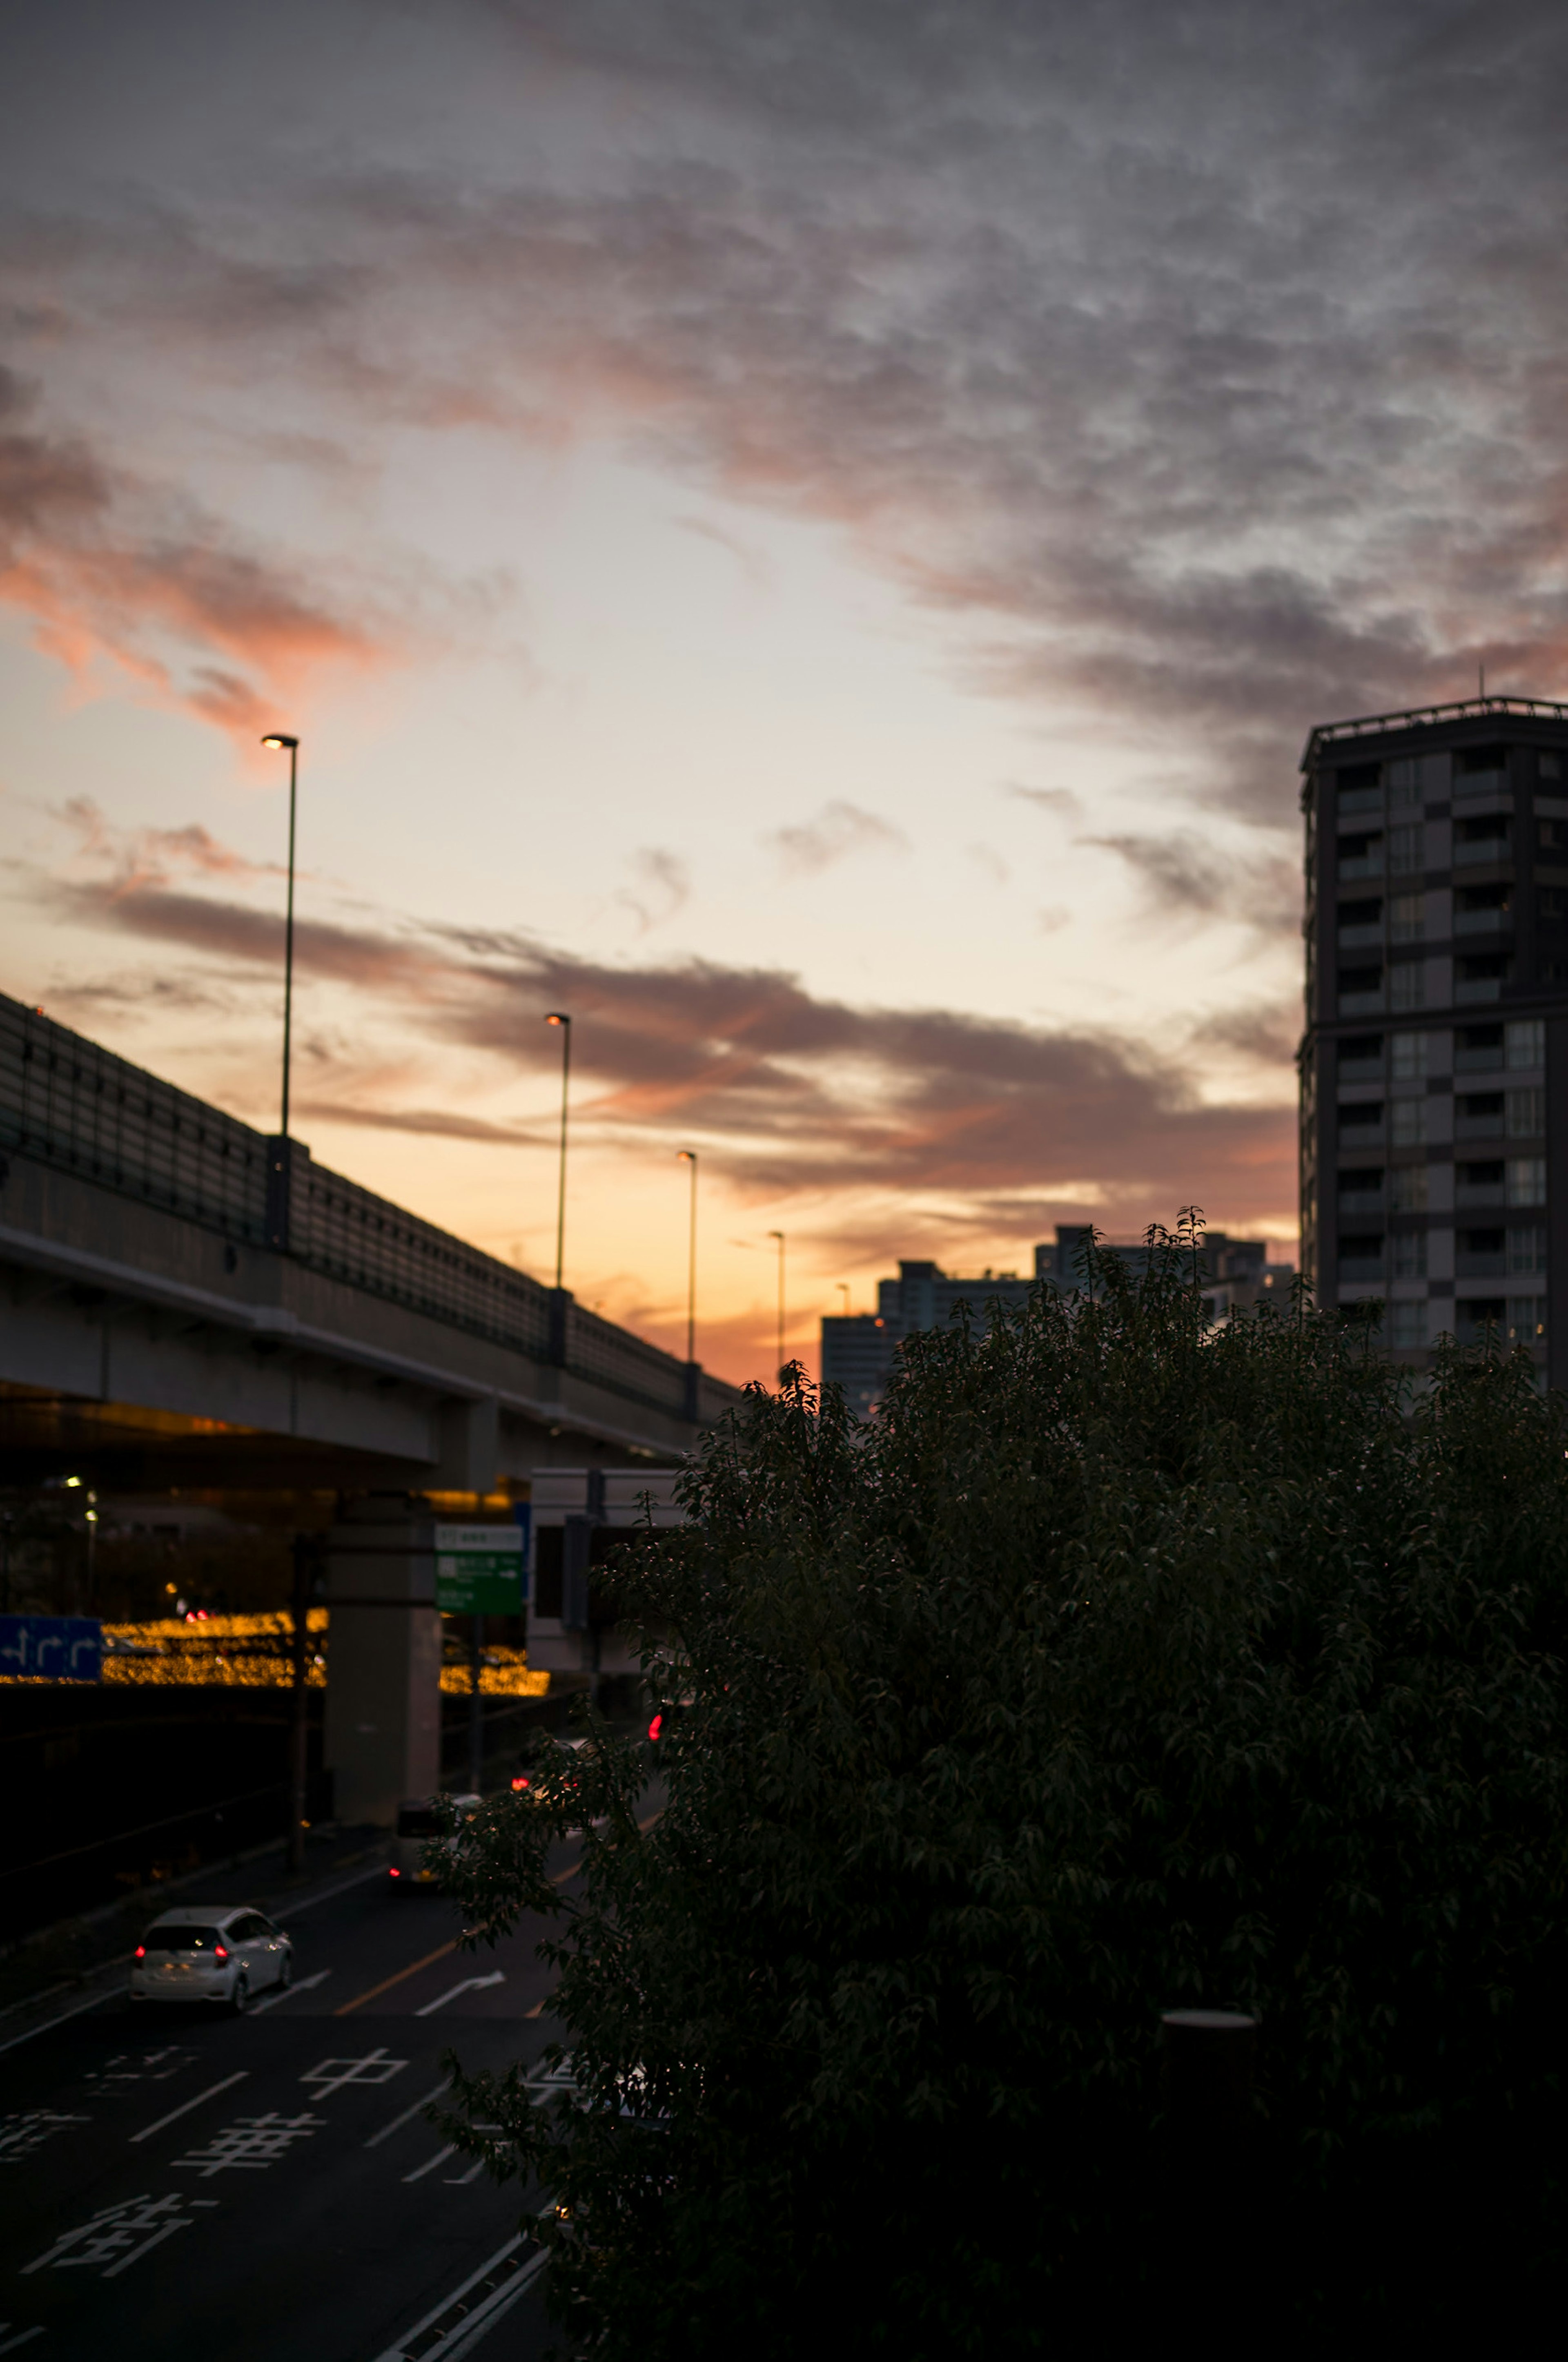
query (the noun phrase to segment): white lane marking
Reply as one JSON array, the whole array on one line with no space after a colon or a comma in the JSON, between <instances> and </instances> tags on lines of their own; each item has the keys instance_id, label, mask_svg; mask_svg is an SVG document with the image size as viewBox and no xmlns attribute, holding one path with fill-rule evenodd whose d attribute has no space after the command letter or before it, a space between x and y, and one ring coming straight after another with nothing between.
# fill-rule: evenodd
<instances>
[{"instance_id":1,"label":"white lane marking","mask_svg":"<svg viewBox=\"0 0 1568 2362\"><path fill-rule=\"evenodd\" d=\"M417 2018L434 2014L452 2001L469 1991L490 1988L505 1981L505 1972L498 1970L490 1975L467 1979L454 1986L438 1998L413 2014Z\"/></svg>"},{"instance_id":2,"label":"white lane marking","mask_svg":"<svg viewBox=\"0 0 1568 2362\"><path fill-rule=\"evenodd\" d=\"M410 2122L433 2102L446 2094L450 2088L448 2082L444 2081L393 2119L367 2139L364 2145L366 2148L374 2148Z\"/></svg>"},{"instance_id":3,"label":"white lane marking","mask_svg":"<svg viewBox=\"0 0 1568 2362\"><path fill-rule=\"evenodd\" d=\"M313 2090L314 2097L322 2100L346 2086L381 2087L407 2067L408 2060L389 2058L384 2047L379 2047L370 2053L356 2058L326 2058L303 2073L299 2080Z\"/></svg>"},{"instance_id":4,"label":"white lane marking","mask_svg":"<svg viewBox=\"0 0 1568 2362\"><path fill-rule=\"evenodd\" d=\"M484 2169L485 2160L480 2158L465 2173L457 2177L444 2177L448 2186L464 2186L474 2181Z\"/></svg>"},{"instance_id":5,"label":"white lane marking","mask_svg":"<svg viewBox=\"0 0 1568 2362\"><path fill-rule=\"evenodd\" d=\"M284 1917L296 1916L370 1881L386 1878L386 1864L384 1860L332 1886L296 1902L290 1902L286 1899L279 1904L276 1916L280 1923Z\"/></svg>"},{"instance_id":6,"label":"white lane marking","mask_svg":"<svg viewBox=\"0 0 1568 2362\"><path fill-rule=\"evenodd\" d=\"M462 2358L471 2354L493 2327L528 2290L545 2268L549 2251L543 2249L478 2305L444 2339L429 2350L422 2362L462 2362Z\"/></svg>"},{"instance_id":7,"label":"white lane marking","mask_svg":"<svg viewBox=\"0 0 1568 2362\"><path fill-rule=\"evenodd\" d=\"M24 2033L14 2036L0 2046L0 2055L88 2011L101 2006L104 2002L118 1997L124 1990L118 1983L42 2023Z\"/></svg>"},{"instance_id":8,"label":"white lane marking","mask_svg":"<svg viewBox=\"0 0 1568 2362\"><path fill-rule=\"evenodd\" d=\"M330 1970L323 1970L306 1979L298 1980L289 1986L276 1986L273 1991L253 2004L253 2013L258 2014L289 1999L291 1995L311 1991L319 1986L334 1972Z\"/></svg>"},{"instance_id":9,"label":"white lane marking","mask_svg":"<svg viewBox=\"0 0 1568 2362\"><path fill-rule=\"evenodd\" d=\"M129 2144L137 2146L247 2077L250 2070L241 2070L215 2084L136 2134L129 2136Z\"/></svg>"},{"instance_id":10,"label":"white lane marking","mask_svg":"<svg viewBox=\"0 0 1568 2362\"><path fill-rule=\"evenodd\" d=\"M454 2290L444 2298L393 2345L376 2358L376 2362L405 2362L407 2349L473 2288L521 2245L524 2234L514 2235Z\"/></svg>"},{"instance_id":11,"label":"white lane marking","mask_svg":"<svg viewBox=\"0 0 1568 2362\"><path fill-rule=\"evenodd\" d=\"M405 2184L417 2181L456 2153L455 2146L449 2145L444 2147L420 2167L402 2178Z\"/></svg>"},{"instance_id":12,"label":"white lane marking","mask_svg":"<svg viewBox=\"0 0 1568 2362\"><path fill-rule=\"evenodd\" d=\"M0 2354L9 2353L44 2334L44 2324L39 2324L20 2333L16 2336L5 2337L0 2345ZM0 2337L12 2326L9 2323L2 2323L0 2326Z\"/></svg>"}]
</instances>

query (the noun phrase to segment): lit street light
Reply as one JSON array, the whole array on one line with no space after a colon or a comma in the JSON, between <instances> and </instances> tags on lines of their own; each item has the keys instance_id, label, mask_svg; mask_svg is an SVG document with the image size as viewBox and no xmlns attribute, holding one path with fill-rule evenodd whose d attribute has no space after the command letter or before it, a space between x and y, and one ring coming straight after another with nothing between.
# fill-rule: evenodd
<instances>
[{"instance_id":1,"label":"lit street light","mask_svg":"<svg viewBox=\"0 0 1568 2362\"><path fill-rule=\"evenodd\" d=\"M777 1331L778 1381L782 1388L784 1381L785 1286L785 1234L780 1230L772 1230L768 1235L778 1242L778 1290Z\"/></svg>"},{"instance_id":2,"label":"lit street light","mask_svg":"<svg viewBox=\"0 0 1568 2362\"><path fill-rule=\"evenodd\" d=\"M293 937L298 737L280 733L269 733L260 740L265 748L290 751L290 795L285 954L285 986L280 1133L286 1140L290 1130L290 1097Z\"/></svg>"},{"instance_id":3,"label":"lit street light","mask_svg":"<svg viewBox=\"0 0 1568 2362\"><path fill-rule=\"evenodd\" d=\"M565 1231L571 1018L566 1012L553 1011L546 1014L544 1021L548 1025L559 1027L563 1035L562 1098L560 1131L557 1243L555 1287L558 1296L564 1286L564 1246Z\"/></svg>"},{"instance_id":4,"label":"lit street light","mask_svg":"<svg viewBox=\"0 0 1568 2362\"><path fill-rule=\"evenodd\" d=\"M687 1342L686 1361L689 1365L695 1363L695 1330L696 1287L697 1187L698 1152L684 1150L678 1153L678 1160L688 1164L690 1168Z\"/></svg>"}]
</instances>

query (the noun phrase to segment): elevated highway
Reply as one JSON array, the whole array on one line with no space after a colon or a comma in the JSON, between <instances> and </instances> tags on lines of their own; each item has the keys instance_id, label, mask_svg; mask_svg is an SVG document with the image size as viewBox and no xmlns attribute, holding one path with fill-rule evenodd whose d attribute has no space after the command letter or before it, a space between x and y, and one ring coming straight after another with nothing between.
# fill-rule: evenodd
<instances>
[{"instance_id":1,"label":"elevated highway","mask_svg":"<svg viewBox=\"0 0 1568 2362\"><path fill-rule=\"evenodd\" d=\"M10 1483L32 1483L70 1469L122 1492L186 1486L490 1493L538 1467L677 1459L736 1396L736 1390L315 1162L301 1142L266 1136L15 1001L0 995L0 1446Z\"/></svg>"}]
</instances>

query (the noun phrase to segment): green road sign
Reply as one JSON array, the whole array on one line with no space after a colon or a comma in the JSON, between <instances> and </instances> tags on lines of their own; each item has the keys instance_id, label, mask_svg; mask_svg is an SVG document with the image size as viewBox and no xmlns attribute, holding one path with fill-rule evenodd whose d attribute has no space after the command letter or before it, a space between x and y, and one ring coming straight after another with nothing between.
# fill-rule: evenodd
<instances>
[{"instance_id":1,"label":"green road sign","mask_svg":"<svg viewBox=\"0 0 1568 2362\"><path fill-rule=\"evenodd\" d=\"M435 1529L436 1605L442 1611L475 1615L520 1613L523 1603L523 1573L526 1537L521 1526L475 1525L471 1526L438 1525Z\"/></svg>"}]
</instances>

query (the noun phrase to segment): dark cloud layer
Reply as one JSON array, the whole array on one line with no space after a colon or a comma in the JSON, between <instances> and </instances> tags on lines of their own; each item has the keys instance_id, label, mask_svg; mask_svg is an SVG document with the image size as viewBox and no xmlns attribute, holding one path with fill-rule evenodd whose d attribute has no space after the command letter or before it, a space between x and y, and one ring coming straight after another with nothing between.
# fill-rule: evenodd
<instances>
[{"instance_id":1,"label":"dark cloud layer","mask_svg":"<svg viewBox=\"0 0 1568 2362\"><path fill-rule=\"evenodd\" d=\"M607 1140L695 1134L723 1140L722 1170L744 1190L783 1194L855 1189L1015 1196L1062 1209L1098 1200L1102 1175L1117 1175L1110 1204L1122 1221L1161 1211L1171 1193L1237 1211L1277 1210L1291 1198L1292 1120L1278 1109L1203 1104L1189 1080L1089 1030L1047 1031L936 1010L865 1010L815 995L793 974L692 960L621 966L572 955L518 933L305 922L296 929L297 974L362 990L396 1012L400 1038L427 1053L476 1052L514 1072L553 1071L553 1043L534 1019L554 1005L571 1007L583 1114ZM76 883L51 888L60 916L193 955L230 975L279 969L280 921L246 905L168 886ZM334 1093L330 1057L305 1103L331 1120L512 1145L529 1131L420 1103L399 1083Z\"/></svg>"}]
</instances>

